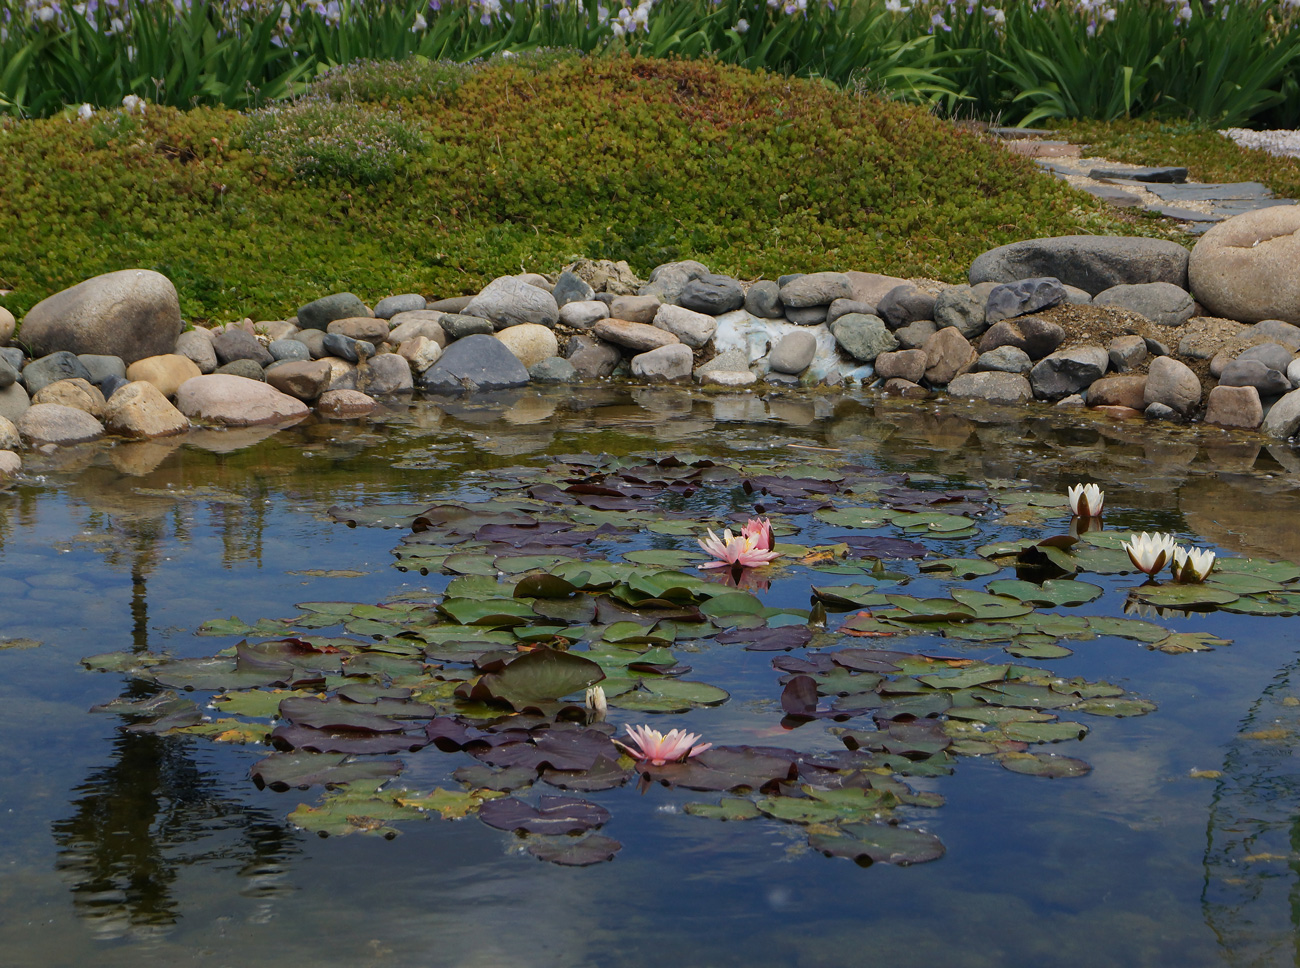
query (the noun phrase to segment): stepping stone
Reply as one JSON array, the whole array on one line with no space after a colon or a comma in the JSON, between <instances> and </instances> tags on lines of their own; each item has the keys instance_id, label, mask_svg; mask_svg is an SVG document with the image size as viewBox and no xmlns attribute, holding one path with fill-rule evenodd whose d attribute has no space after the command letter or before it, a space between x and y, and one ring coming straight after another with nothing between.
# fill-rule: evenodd
<instances>
[{"instance_id":1,"label":"stepping stone","mask_svg":"<svg viewBox=\"0 0 1300 968\"><path fill-rule=\"evenodd\" d=\"M1093 168L1088 175L1094 179L1122 179L1148 183L1185 183L1188 172L1185 167L1140 167L1123 169L1111 168Z\"/></svg>"},{"instance_id":2,"label":"stepping stone","mask_svg":"<svg viewBox=\"0 0 1300 968\"><path fill-rule=\"evenodd\" d=\"M1049 136L1055 132L1045 129L1039 129L999 126L992 126L987 129L989 134L996 137L1012 140L1034 137L1042 137Z\"/></svg>"},{"instance_id":3,"label":"stepping stone","mask_svg":"<svg viewBox=\"0 0 1300 968\"><path fill-rule=\"evenodd\" d=\"M1151 210L1164 216L1186 222L1200 223L1214 223L1222 220L1224 216L1217 213L1206 213L1173 206L1156 206Z\"/></svg>"},{"instance_id":4,"label":"stepping stone","mask_svg":"<svg viewBox=\"0 0 1300 968\"><path fill-rule=\"evenodd\" d=\"M1118 188L1105 185L1080 185L1082 189L1116 207L1139 207L1143 205L1141 197Z\"/></svg>"},{"instance_id":5,"label":"stepping stone","mask_svg":"<svg viewBox=\"0 0 1300 968\"><path fill-rule=\"evenodd\" d=\"M1044 141L1013 140L1005 142L1004 147L1011 152L1033 158L1076 158L1080 156L1081 152L1080 146L1058 141Z\"/></svg>"},{"instance_id":6,"label":"stepping stone","mask_svg":"<svg viewBox=\"0 0 1300 968\"><path fill-rule=\"evenodd\" d=\"M1264 208L1280 205L1291 205L1296 204L1295 200L1271 197L1247 200L1231 200L1215 205L1216 210L1225 218Z\"/></svg>"},{"instance_id":7,"label":"stepping stone","mask_svg":"<svg viewBox=\"0 0 1300 968\"><path fill-rule=\"evenodd\" d=\"M1259 182L1243 182L1241 183L1211 183L1184 185L1151 185L1148 190L1167 201L1205 201L1246 200L1272 197L1271 191Z\"/></svg>"}]
</instances>

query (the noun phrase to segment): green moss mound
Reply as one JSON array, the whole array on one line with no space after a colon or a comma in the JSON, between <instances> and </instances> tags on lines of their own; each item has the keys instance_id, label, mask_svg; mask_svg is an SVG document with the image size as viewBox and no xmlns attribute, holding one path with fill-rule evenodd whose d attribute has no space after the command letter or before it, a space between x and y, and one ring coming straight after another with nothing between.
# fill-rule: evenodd
<instances>
[{"instance_id":1,"label":"green moss mound","mask_svg":"<svg viewBox=\"0 0 1300 968\"><path fill-rule=\"evenodd\" d=\"M96 274L128 267L155 268L175 281L188 319L282 318L307 299L346 289L371 300L393 292L418 291L438 297L471 292L499 273L556 269L577 255L628 260L642 275L661 262L690 257L743 278L838 267L958 280L978 252L1022 238L1087 231L1133 233L1088 199L996 147L901 104L845 94L821 84L696 61L546 56L481 64L450 83L401 83L401 74L376 80L374 66L357 68L367 81L352 87L336 74L306 101L279 105L247 116L212 108L184 112L151 106L143 117L108 111L86 122L67 117L11 124L0 130L0 289L13 289L5 303L19 316L42 297Z\"/></svg>"}]
</instances>

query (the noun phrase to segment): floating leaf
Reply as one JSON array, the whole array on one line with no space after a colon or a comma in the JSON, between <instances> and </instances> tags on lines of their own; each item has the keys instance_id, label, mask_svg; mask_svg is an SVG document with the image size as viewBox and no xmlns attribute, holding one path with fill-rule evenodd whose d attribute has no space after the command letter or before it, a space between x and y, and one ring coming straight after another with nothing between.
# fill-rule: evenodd
<instances>
[{"instance_id":1,"label":"floating leaf","mask_svg":"<svg viewBox=\"0 0 1300 968\"><path fill-rule=\"evenodd\" d=\"M718 804L693 802L684 805L683 809L686 814L722 821L739 821L755 819L761 815L761 811L748 799L729 797L723 797Z\"/></svg>"},{"instance_id":2,"label":"floating leaf","mask_svg":"<svg viewBox=\"0 0 1300 968\"><path fill-rule=\"evenodd\" d=\"M395 802L405 808L412 808L425 812L437 812L444 820L462 819L477 810L486 799L497 795L489 791L463 791L434 788L430 793L413 796L404 794L400 791L394 791Z\"/></svg>"},{"instance_id":3,"label":"floating leaf","mask_svg":"<svg viewBox=\"0 0 1300 968\"><path fill-rule=\"evenodd\" d=\"M564 866L587 866L612 860L622 847L621 842L599 834L592 834L576 841L566 838L555 838L544 840L529 838L526 848L529 853L542 860Z\"/></svg>"},{"instance_id":4,"label":"floating leaf","mask_svg":"<svg viewBox=\"0 0 1300 968\"><path fill-rule=\"evenodd\" d=\"M1069 707L1070 710L1095 715L1108 716L1118 718L1145 715L1156 710L1156 704L1148 700L1136 698L1114 698L1103 697L1086 699Z\"/></svg>"},{"instance_id":5,"label":"floating leaf","mask_svg":"<svg viewBox=\"0 0 1300 968\"><path fill-rule=\"evenodd\" d=\"M1205 584L1164 584L1160 585L1143 585L1130 591L1130 596L1153 606L1189 609L1196 608L1208 608L1237 601L1239 596L1233 592Z\"/></svg>"},{"instance_id":6,"label":"floating leaf","mask_svg":"<svg viewBox=\"0 0 1300 968\"><path fill-rule=\"evenodd\" d=\"M512 660L499 672L482 676L478 684L486 696L502 700L518 708L533 703L555 701L593 685L605 677L598 664L577 654L545 648L540 648Z\"/></svg>"},{"instance_id":7,"label":"floating leaf","mask_svg":"<svg viewBox=\"0 0 1300 968\"><path fill-rule=\"evenodd\" d=\"M1089 731L1087 726L1072 722L1010 722L1003 725L1002 730L1007 737L1013 740L1030 743L1048 743L1082 739Z\"/></svg>"},{"instance_id":8,"label":"floating leaf","mask_svg":"<svg viewBox=\"0 0 1300 968\"><path fill-rule=\"evenodd\" d=\"M919 565L919 570L928 573L940 573L959 580L967 580L997 573L1002 567L981 559L955 558L945 558L939 560L923 562Z\"/></svg>"},{"instance_id":9,"label":"floating leaf","mask_svg":"<svg viewBox=\"0 0 1300 968\"><path fill-rule=\"evenodd\" d=\"M479 810L479 817L485 824L501 830L548 834L566 834L583 832L601 826L610 819L606 809L592 802L571 797L541 796L537 808L513 797L486 801Z\"/></svg>"},{"instance_id":10,"label":"floating leaf","mask_svg":"<svg viewBox=\"0 0 1300 968\"><path fill-rule=\"evenodd\" d=\"M1012 772L1033 776L1053 778L1072 778L1084 776L1091 772L1091 766L1084 761L1075 758L1043 753L1008 752L999 755L997 759L1004 768Z\"/></svg>"},{"instance_id":11,"label":"floating leaf","mask_svg":"<svg viewBox=\"0 0 1300 968\"><path fill-rule=\"evenodd\" d=\"M1071 580L1048 580L1039 585L1027 581L1011 580L997 580L989 583L988 590L996 594L1009 596L1034 605L1051 606L1075 606L1088 603L1101 596L1104 590L1094 584Z\"/></svg>"},{"instance_id":12,"label":"floating leaf","mask_svg":"<svg viewBox=\"0 0 1300 968\"><path fill-rule=\"evenodd\" d=\"M404 767L400 760L356 760L346 754L334 754L298 752L294 753L274 753L255 763L250 770L250 776L259 789L267 787L279 793L294 788L305 789L313 785L338 786L358 780L379 779L396 776Z\"/></svg>"},{"instance_id":13,"label":"floating leaf","mask_svg":"<svg viewBox=\"0 0 1300 968\"><path fill-rule=\"evenodd\" d=\"M808 842L815 849L827 855L845 857L861 862L865 861L903 866L935 860L943 856L945 849L937 837L926 832L882 823L843 824L836 833L811 833Z\"/></svg>"}]
</instances>

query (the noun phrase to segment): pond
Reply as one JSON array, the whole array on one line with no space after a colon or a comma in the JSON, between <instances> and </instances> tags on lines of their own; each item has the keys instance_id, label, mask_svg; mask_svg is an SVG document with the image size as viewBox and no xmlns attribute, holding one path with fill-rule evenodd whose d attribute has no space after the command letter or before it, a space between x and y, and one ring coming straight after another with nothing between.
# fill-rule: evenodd
<instances>
[{"instance_id":1,"label":"pond","mask_svg":"<svg viewBox=\"0 0 1300 968\"><path fill-rule=\"evenodd\" d=\"M887 402L862 394L709 396L678 389L602 387L399 405L363 423L308 422L280 430L200 431L170 442L98 444L29 455L23 481L0 495L0 806L4 809L0 939L8 966L540 966L945 964L954 966L1294 964L1297 954L1297 744L1300 680L1293 617L1300 609L1299 456L1287 446L1207 428L1169 428L1069 411L969 409L956 402ZM1118 548L1131 531L1162 531L1220 554L1211 584L1143 583ZM771 516L782 558L724 587L694 539L760 512ZM596 657L610 694L606 722L588 722L579 688L567 703L502 669L554 655ZM607 737L635 724L692 730L715 748L686 764L637 765ZM345 756L302 751L360 738L364 768L347 787L297 789L296 755L338 770ZM1096 481L1107 495L1103 530L1072 524L1063 491L1077 481ZM323 689L361 725L352 733L308 712L272 718L281 699L308 703ZM268 756L291 782L253 781Z\"/></svg>"}]
</instances>

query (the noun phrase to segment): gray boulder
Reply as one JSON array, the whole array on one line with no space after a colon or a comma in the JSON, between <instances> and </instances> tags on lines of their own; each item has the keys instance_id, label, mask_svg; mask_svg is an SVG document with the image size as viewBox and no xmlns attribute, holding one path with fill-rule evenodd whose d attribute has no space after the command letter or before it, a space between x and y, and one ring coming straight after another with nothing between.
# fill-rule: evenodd
<instances>
[{"instance_id":1,"label":"gray boulder","mask_svg":"<svg viewBox=\"0 0 1300 968\"><path fill-rule=\"evenodd\" d=\"M552 291L552 295L561 311L569 303L590 301L594 299L595 291L591 285L571 271L567 269L561 272Z\"/></svg>"},{"instance_id":2,"label":"gray boulder","mask_svg":"<svg viewBox=\"0 0 1300 968\"><path fill-rule=\"evenodd\" d=\"M652 270L648 282L637 290L638 294L656 296L664 302L677 302L681 292L688 283L709 274L708 268L701 263L693 260L682 261L663 264Z\"/></svg>"},{"instance_id":3,"label":"gray boulder","mask_svg":"<svg viewBox=\"0 0 1300 968\"><path fill-rule=\"evenodd\" d=\"M212 338L212 346L219 364L223 365L238 360L251 360L264 367L274 361L275 357L254 335L242 329L235 328L216 334Z\"/></svg>"},{"instance_id":4,"label":"gray boulder","mask_svg":"<svg viewBox=\"0 0 1300 968\"><path fill-rule=\"evenodd\" d=\"M1051 354L1037 363L1030 372L1030 381L1037 399L1056 400L1081 392L1105 374L1109 362L1109 355L1103 347L1092 345L1083 345Z\"/></svg>"},{"instance_id":5,"label":"gray boulder","mask_svg":"<svg viewBox=\"0 0 1300 968\"><path fill-rule=\"evenodd\" d=\"M962 398L984 400L991 403L1009 405L1024 403L1033 397L1033 391L1029 381L1023 375L1007 372L988 371L967 373L956 376L948 385L949 396Z\"/></svg>"},{"instance_id":6,"label":"gray boulder","mask_svg":"<svg viewBox=\"0 0 1300 968\"><path fill-rule=\"evenodd\" d=\"M1093 299L1093 305L1113 306L1138 313L1157 325L1170 326L1179 326L1193 316L1194 302L1189 293L1178 286L1165 282L1114 286L1099 293Z\"/></svg>"},{"instance_id":7,"label":"gray boulder","mask_svg":"<svg viewBox=\"0 0 1300 968\"><path fill-rule=\"evenodd\" d=\"M1155 359L1149 364L1147 381L1144 393L1144 399L1148 406L1157 403L1170 408L1185 417L1200 404L1202 396L1202 387L1194 372L1183 363L1167 355Z\"/></svg>"},{"instance_id":8,"label":"gray boulder","mask_svg":"<svg viewBox=\"0 0 1300 968\"><path fill-rule=\"evenodd\" d=\"M60 380L80 378L92 383L91 375L79 358L71 352L66 350L52 353L33 360L24 367L22 373L23 382L29 395L34 396L47 385Z\"/></svg>"},{"instance_id":9,"label":"gray boulder","mask_svg":"<svg viewBox=\"0 0 1300 968\"><path fill-rule=\"evenodd\" d=\"M182 333L176 338L174 352L190 359L198 366L201 374L213 372L219 364L213 346L212 335L208 330L193 329Z\"/></svg>"},{"instance_id":10,"label":"gray boulder","mask_svg":"<svg viewBox=\"0 0 1300 968\"><path fill-rule=\"evenodd\" d=\"M648 324L652 323L659 309L663 304L656 296L616 296L609 305L609 315L614 318L639 323Z\"/></svg>"},{"instance_id":11,"label":"gray boulder","mask_svg":"<svg viewBox=\"0 0 1300 968\"><path fill-rule=\"evenodd\" d=\"M82 354L77 357L89 374L89 381L97 386L110 377L116 377L125 378L127 371L124 361L117 357L93 354Z\"/></svg>"},{"instance_id":12,"label":"gray boulder","mask_svg":"<svg viewBox=\"0 0 1300 968\"><path fill-rule=\"evenodd\" d=\"M892 351L899 347L899 340L886 326L883 320L877 316L861 314L849 314L839 318L830 328L839 346L847 353L861 362L873 362L880 353Z\"/></svg>"},{"instance_id":13,"label":"gray boulder","mask_svg":"<svg viewBox=\"0 0 1300 968\"><path fill-rule=\"evenodd\" d=\"M146 357L171 353L182 327L177 292L168 277L150 270L128 269L97 276L51 296L32 307L23 320L22 339L34 356L43 356L63 349L73 353L118 356L128 364Z\"/></svg>"},{"instance_id":14,"label":"gray boulder","mask_svg":"<svg viewBox=\"0 0 1300 968\"><path fill-rule=\"evenodd\" d=\"M299 328L324 330L329 323L337 319L370 315L367 307L357 296L349 292L326 295L302 306L296 312Z\"/></svg>"},{"instance_id":15,"label":"gray boulder","mask_svg":"<svg viewBox=\"0 0 1300 968\"><path fill-rule=\"evenodd\" d=\"M287 338L273 341L268 345L267 349L275 361L305 361L311 358L310 351L306 344L296 339ZM199 370L203 372L202 365Z\"/></svg>"},{"instance_id":16,"label":"gray boulder","mask_svg":"<svg viewBox=\"0 0 1300 968\"><path fill-rule=\"evenodd\" d=\"M1148 358L1148 348L1144 338L1136 335L1125 335L1113 338L1107 347L1110 358L1112 368L1118 372L1125 372L1138 366Z\"/></svg>"},{"instance_id":17,"label":"gray boulder","mask_svg":"<svg viewBox=\"0 0 1300 968\"><path fill-rule=\"evenodd\" d=\"M374 318L388 320L401 313L415 311L425 311L427 303L423 295L411 293L390 296L380 300L374 307Z\"/></svg>"},{"instance_id":18,"label":"gray boulder","mask_svg":"<svg viewBox=\"0 0 1300 968\"><path fill-rule=\"evenodd\" d=\"M771 369L776 372L796 375L803 372L812 362L816 351L816 338L811 332L801 330L790 332L780 338L768 356L768 363Z\"/></svg>"},{"instance_id":19,"label":"gray boulder","mask_svg":"<svg viewBox=\"0 0 1300 968\"><path fill-rule=\"evenodd\" d=\"M959 285L945 290L936 297L933 309L934 323L939 327L952 327L968 339L978 336L986 329L985 310L986 298L969 285Z\"/></svg>"},{"instance_id":20,"label":"gray boulder","mask_svg":"<svg viewBox=\"0 0 1300 968\"><path fill-rule=\"evenodd\" d=\"M1258 361L1275 370L1286 372L1293 360L1294 353L1287 347L1275 342L1269 342L1249 347L1237 355L1236 360L1240 362L1252 360Z\"/></svg>"},{"instance_id":21,"label":"gray boulder","mask_svg":"<svg viewBox=\"0 0 1300 968\"><path fill-rule=\"evenodd\" d=\"M375 355L375 345L367 341L355 339L340 333L327 333L323 341L324 348L328 354L353 363L359 362L363 356L368 359Z\"/></svg>"},{"instance_id":22,"label":"gray boulder","mask_svg":"<svg viewBox=\"0 0 1300 968\"><path fill-rule=\"evenodd\" d=\"M1033 362L1028 354L1023 350L1013 346L1007 345L979 354L973 370L983 372L1003 372L1021 374L1028 373L1033 367Z\"/></svg>"},{"instance_id":23,"label":"gray boulder","mask_svg":"<svg viewBox=\"0 0 1300 968\"><path fill-rule=\"evenodd\" d=\"M445 333L446 339L450 342L458 341L468 336L495 333L496 327L492 321L480 316L461 314L444 314L441 318L440 325Z\"/></svg>"},{"instance_id":24,"label":"gray boulder","mask_svg":"<svg viewBox=\"0 0 1300 968\"><path fill-rule=\"evenodd\" d=\"M785 307L780 298L780 286L776 282L769 280L761 280L750 286L745 296L744 308L750 315L761 318L776 319L784 318Z\"/></svg>"},{"instance_id":25,"label":"gray boulder","mask_svg":"<svg viewBox=\"0 0 1300 968\"><path fill-rule=\"evenodd\" d=\"M533 323L553 328L559 320L559 308L551 292L512 276L495 278L464 309L464 315L475 316L491 320L496 329L527 323Z\"/></svg>"},{"instance_id":26,"label":"gray boulder","mask_svg":"<svg viewBox=\"0 0 1300 968\"><path fill-rule=\"evenodd\" d=\"M576 335L570 339L566 346L565 358L575 369L580 377L588 380L611 376L622 359L622 355L617 346L594 337L583 335Z\"/></svg>"},{"instance_id":27,"label":"gray boulder","mask_svg":"<svg viewBox=\"0 0 1300 968\"><path fill-rule=\"evenodd\" d=\"M19 371L14 368L6 359L0 358L0 389L3 389L15 383L19 378Z\"/></svg>"},{"instance_id":28,"label":"gray boulder","mask_svg":"<svg viewBox=\"0 0 1300 968\"><path fill-rule=\"evenodd\" d=\"M832 301L827 309L826 320L828 325L843 316L852 313L860 313L866 315L876 315L876 307L872 304L853 299L844 298Z\"/></svg>"},{"instance_id":29,"label":"gray boulder","mask_svg":"<svg viewBox=\"0 0 1300 968\"><path fill-rule=\"evenodd\" d=\"M254 360L238 359L218 367L214 374L227 375L240 377L250 381L265 382L264 368Z\"/></svg>"},{"instance_id":30,"label":"gray boulder","mask_svg":"<svg viewBox=\"0 0 1300 968\"><path fill-rule=\"evenodd\" d=\"M444 314L440 312L425 310L400 313L390 319L391 328L386 338L387 342L398 345L410 339L420 336L430 339L444 349L448 339L447 335L441 324Z\"/></svg>"},{"instance_id":31,"label":"gray boulder","mask_svg":"<svg viewBox=\"0 0 1300 968\"><path fill-rule=\"evenodd\" d=\"M67 445L96 439L103 436L104 429L99 420L82 409L55 403L30 405L14 422L22 439L35 448L43 444Z\"/></svg>"},{"instance_id":32,"label":"gray boulder","mask_svg":"<svg viewBox=\"0 0 1300 968\"><path fill-rule=\"evenodd\" d=\"M923 348L931 337L937 332L938 326L934 321L927 319L914 321L894 331L894 335L903 349L912 349Z\"/></svg>"},{"instance_id":33,"label":"gray boulder","mask_svg":"<svg viewBox=\"0 0 1300 968\"><path fill-rule=\"evenodd\" d=\"M378 396L408 392L413 389L413 379L410 365L406 359L395 353L385 353L371 358L362 371L359 378L362 384L361 389L370 396Z\"/></svg>"},{"instance_id":34,"label":"gray boulder","mask_svg":"<svg viewBox=\"0 0 1300 968\"><path fill-rule=\"evenodd\" d=\"M18 418L30 405L29 395L21 384L15 383L7 387L0 388L0 415L12 421L16 422Z\"/></svg>"},{"instance_id":35,"label":"gray boulder","mask_svg":"<svg viewBox=\"0 0 1300 968\"><path fill-rule=\"evenodd\" d=\"M994 324L983 335L978 344L978 350L982 353L1004 346L1013 346L1026 352L1032 359L1039 360L1053 352L1065 339L1065 330L1059 325L1035 316L1028 316L1010 320L1004 320Z\"/></svg>"},{"instance_id":36,"label":"gray boulder","mask_svg":"<svg viewBox=\"0 0 1300 968\"><path fill-rule=\"evenodd\" d=\"M803 308L815 306L827 306L836 299L852 299L853 290L848 278L841 272L815 272L799 276L780 287L780 299L786 308Z\"/></svg>"},{"instance_id":37,"label":"gray boulder","mask_svg":"<svg viewBox=\"0 0 1300 968\"><path fill-rule=\"evenodd\" d=\"M653 320L653 325L677 336L680 341L693 348L703 347L715 334L718 325L715 317L693 311L680 306L665 304L659 306Z\"/></svg>"},{"instance_id":38,"label":"gray boulder","mask_svg":"<svg viewBox=\"0 0 1300 968\"><path fill-rule=\"evenodd\" d=\"M438 362L424 372L420 380L420 388L438 393L457 393L505 389L526 385L529 381L528 372L519 359L496 338L483 334L473 334L451 343L442 354Z\"/></svg>"},{"instance_id":39,"label":"gray boulder","mask_svg":"<svg viewBox=\"0 0 1300 968\"><path fill-rule=\"evenodd\" d=\"M709 273L691 280L682 287L677 298L677 304L686 308L716 316L741 308L744 304L745 294L739 282L731 277Z\"/></svg>"},{"instance_id":40,"label":"gray boulder","mask_svg":"<svg viewBox=\"0 0 1300 968\"><path fill-rule=\"evenodd\" d=\"M1219 377L1219 385L1231 387L1247 386L1256 388L1260 396L1265 398L1279 395L1289 392L1293 386L1285 373L1270 367L1258 360L1246 360L1238 359L1227 364Z\"/></svg>"},{"instance_id":41,"label":"gray boulder","mask_svg":"<svg viewBox=\"0 0 1300 968\"><path fill-rule=\"evenodd\" d=\"M534 364L528 368L528 373L532 382L544 384L562 384L573 383L580 379L577 369L571 362L560 357L551 357Z\"/></svg>"},{"instance_id":42,"label":"gray boulder","mask_svg":"<svg viewBox=\"0 0 1300 968\"><path fill-rule=\"evenodd\" d=\"M1084 236L1080 235L1027 240L989 250L976 258L968 271L971 285L984 282L1008 283L1027 278L1049 276L1094 295L1117 285L1164 282L1187 289L1188 250L1175 242L1138 237Z\"/></svg>"},{"instance_id":43,"label":"gray boulder","mask_svg":"<svg viewBox=\"0 0 1300 968\"><path fill-rule=\"evenodd\" d=\"M811 326L820 324L826 321L829 308L826 304L808 307L786 307L784 315L786 320L796 325L805 326Z\"/></svg>"},{"instance_id":44,"label":"gray boulder","mask_svg":"<svg viewBox=\"0 0 1300 968\"><path fill-rule=\"evenodd\" d=\"M985 306L985 321L990 325L1005 319L1023 316L1061 304L1066 300L1067 293L1060 281L1053 277L1040 277L995 285L989 292Z\"/></svg>"},{"instance_id":45,"label":"gray boulder","mask_svg":"<svg viewBox=\"0 0 1300 968\"><path fill-rule=\"evenodd\" d=\"M933 315L936 297L910 284L904 284L893 288L876 303L877 315L885 321L889 328L895 330L916 320L933 319Z\"/></svg>"},{"instance_id":46,"label":"gray boulder","mask_svg":"<svg viewBox=\"0 0 1300 968\"><path fill-rule=\"evenodd\" d=\"M1269 436L1285 439L1295 436L1300 429L1300 390L1293 390L1275 402L1263 419L1261 430Z\"/></svg>"},{"instance_id":47,"label":"gray boulder","mask_svg":"<svg viewBox=\"0 0 1300 968\"><path fill-rule=\"evenodd\" d=\"M560 323L575 329L589 329L599 320L610 316L609 305L602 301L593 299L585 301L567 303L560 307Z\"/></svg>"},{"instance_id":48,"label":"gray boulder","mask_svg":"<svg viewBox=\"0 0 1300 968\"><path fill-rule=\"evenodd\" d=\"M634 377L654 382L681 382L691 379L693 356L689 347L681 343L675 343L635 355L631 360L631 371Z\"/></svg>"}]
</instances>

